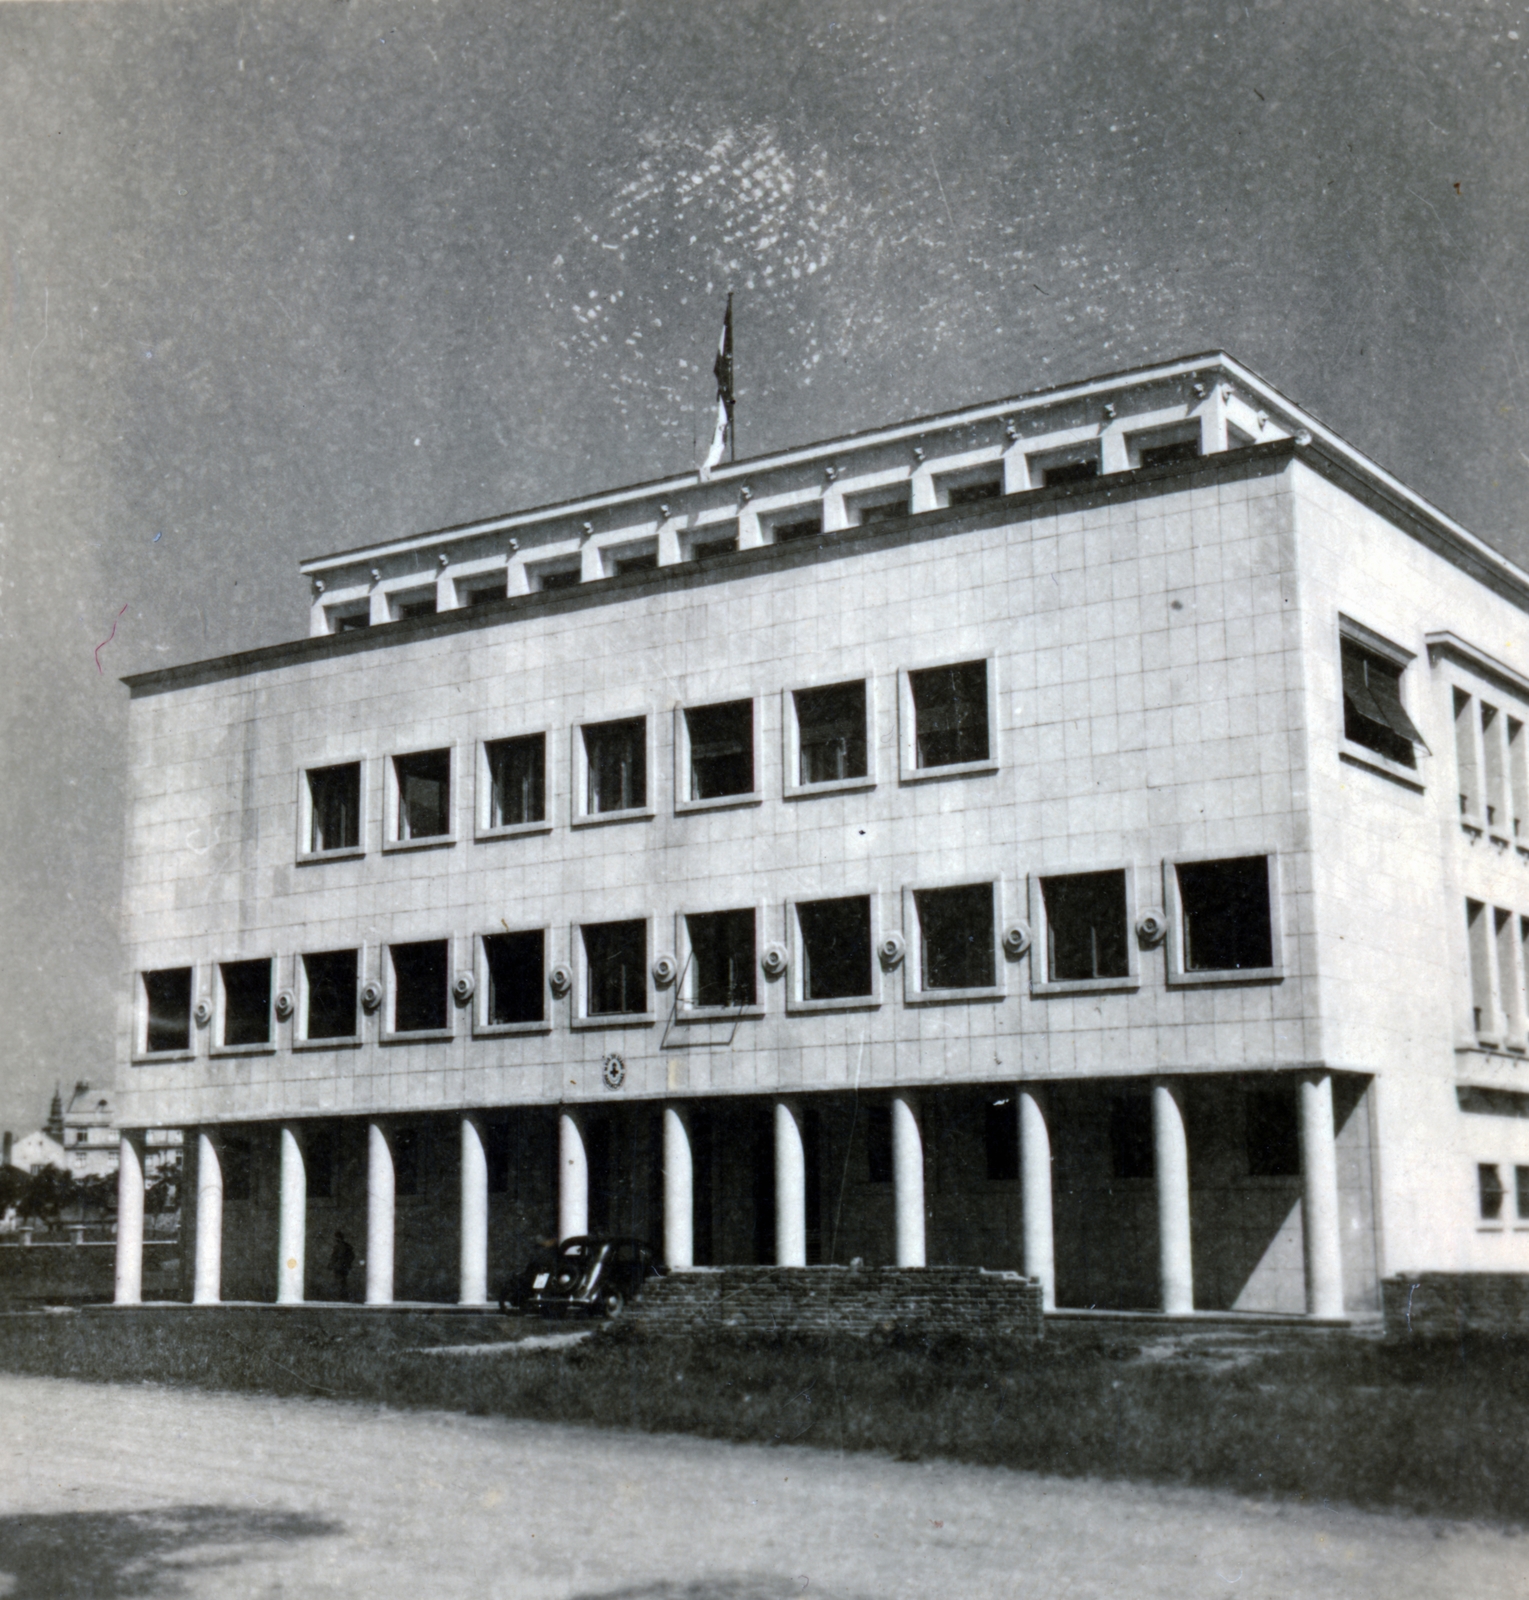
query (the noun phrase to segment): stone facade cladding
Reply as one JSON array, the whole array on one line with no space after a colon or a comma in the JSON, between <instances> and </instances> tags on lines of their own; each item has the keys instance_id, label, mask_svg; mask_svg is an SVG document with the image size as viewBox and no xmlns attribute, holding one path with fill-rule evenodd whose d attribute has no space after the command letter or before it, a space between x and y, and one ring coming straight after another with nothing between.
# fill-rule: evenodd
<instances>
[{"instance_id":1,"label":"stone facade cladding","mask_svg":"<svg viewBox=\"0 0 1529 1600\"><path fill-rule=\"evenodd\" d=\"M868 1334L896 1331L924 1335L948 1334L1033 1339L1042 1335L1042 1297L1039 1282L1016 1273L960 1267L854 1269L841 1267L797 1268L735 1266L726 1268L678 1271L648 1284L634 1314L645 1333L670 1336L709 1335L720 1331L777 1334Z\"/></svg>"},{"instance_id":2,"label":"stone facade cladding","mask_svg":"<svg viewBox=\"0 0 1529 1600\"><path fill-rule=\"evenodd\" d=\"M1506 1272L1427 1272L1416 1274L1399 1274L1383 1281L1384 1326L1388 1338L1452 1339L1468 1333L1529 1336L1529 1274Z\"/></svg>"}]
</instances>

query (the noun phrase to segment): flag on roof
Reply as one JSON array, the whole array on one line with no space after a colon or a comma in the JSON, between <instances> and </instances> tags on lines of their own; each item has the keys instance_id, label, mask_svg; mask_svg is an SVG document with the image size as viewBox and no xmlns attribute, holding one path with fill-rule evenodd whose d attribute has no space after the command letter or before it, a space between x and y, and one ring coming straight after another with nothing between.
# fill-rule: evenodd
<instances>
[{"instance_id":1,"label":"flag on roof","mask_svg":"<svg viewBox=\"0 0 1529 1600\"><path fill-rule=\"evenodd\" d=\"M717 382L717 414L714 436L701 470L703 480L722 459L726 447L736 459L736 450L733 419L734 403L733 376L733 341L732 296L731 291L728 296L724 322L713 371Z\"/></svg>"}]
</instances>

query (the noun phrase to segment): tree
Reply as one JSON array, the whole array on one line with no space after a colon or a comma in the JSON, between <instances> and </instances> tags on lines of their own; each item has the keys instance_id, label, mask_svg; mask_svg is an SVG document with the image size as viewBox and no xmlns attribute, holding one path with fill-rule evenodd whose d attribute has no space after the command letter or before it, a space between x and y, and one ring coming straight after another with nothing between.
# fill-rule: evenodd
<instances>
[{"instance_id":1,"label":"tree","mask_svg":"<svg viewBox=\"0 0 1529 1600\"><path fill-rule=\"evenodd\" d=\"M30 1182L30 1175L21 1168L8 1164L0 1167L0 1216L14 1206L20 1209Z\"/></svg>"},{"instance_id":2,"label":"tree","mask_svg":"<svg viewBox=\"0 0 1529 1600\"><path fill-rule=\"evenodd\" d=\"M45 1165L30 1177L20 1208L23 1217L34 1219L54 1227L58 1225L62 1211L77 1200L78 1185L71 1173Z\"/></svg>"}]
</instances>

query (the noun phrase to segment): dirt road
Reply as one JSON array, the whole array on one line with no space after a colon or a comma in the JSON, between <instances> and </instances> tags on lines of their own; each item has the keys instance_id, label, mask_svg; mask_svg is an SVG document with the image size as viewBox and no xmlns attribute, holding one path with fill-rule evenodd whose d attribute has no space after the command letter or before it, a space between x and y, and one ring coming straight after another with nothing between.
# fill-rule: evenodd
<instances>
[{"instance_id":1,"label":"dirt road","mask_svg":"<svg viewBox=\"0 0 1529 1600\"><path fill-rule=\"evenodd\" d=\"M1408 1596L1529 1598L1529 1539L1471 1525L1246 1501L1230 1494L1051 1479L999 1470L759 1447L342 1404L0 1377L0 1595L19 1600L116 1597L395 1596L421 1600L780 1600L801 1595L837 1600L921 1597L1164 1600L1407 1600Z\"/></svg>"}]
</instances>

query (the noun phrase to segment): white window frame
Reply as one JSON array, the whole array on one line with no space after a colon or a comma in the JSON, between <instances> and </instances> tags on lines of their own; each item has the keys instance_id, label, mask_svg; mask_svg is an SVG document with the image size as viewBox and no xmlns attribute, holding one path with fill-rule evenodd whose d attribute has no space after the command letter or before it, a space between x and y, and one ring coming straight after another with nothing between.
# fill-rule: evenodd
<instances>
[{"instance_id":1,"label":"white window frame","mask_svg":"<svg viewBox=\"0 0 1529 1600\"><path fill-rule=\"evenodd\" d=\"M369 763L363 755L351 754L330 758L316 758L301 765L297 775L297 819L296 862L301 865L365 857L369 815ZM309 775L313 772L351 765L358 767L358 825L356 846L322 851L311 850L313 811Z\"/></svg>"},{"instance_id":2,"label":"white window frame","mask_svg":"<svg viewBox=\"0 0 1529 1600\"><path fill-rule=\"evenodd\" d=\"M763 905L748 906L726 906L690 907L675 913L675 958L678 965L675 986L674 1022L678 1024L720 1021L764 1016L767 981L759 965L761 950L761 932L765 925ZM750 911L754 920L754 982L756 999L753 1004L740 1007L702 1007L685 998L686 987L693 985L692 948L688 924L688 917Z\"/></svg>"},{"instance_id":3,"label":"white window frame","mask_svg":"<svg viewBox=\"0 0 1529 1600\"><path fill-rule=\"evenodd\" d=\"M902 920L906 948L903 960L904 1003L908 1005L930 1005L1003 1000L1006 996L1006 962L1002 945L1004 889L1002 874L980 875L906 885L902 889ZM916 900L918 894L956 888L985 886L989 887L993 913L992 932L994 984L959 988L925 988L923 981L924 938Z\"/></svg>"},{"instance_id":4,"label":"white window frame","mask_svg":"<svg viewBox=\"0 0 1529 1600\"><path fill-rule=\"evenodd\" d=\"M783 797L789 800L798 800L819 795L873 789L877 784L876 757L878 744L875 684L875 677L869 670L860 676L837 676L795 684L782 691L783 755ZM799 692L838 687L861 681L865 692L866 739L866 775L858 778L834 779L806 784L795 781L801 769L800 731L795 696Z\"/></svg>"},{"instance_id":5,"label":"white window frame","mask_svg":"<svg viewBox=\"0 0 1529 1600\"><path fill-rule=\"evenodd\" d=\"M1135 426L1141 419L1124 419L1121 429L1124 451L1130 471L1141 468L1142 450L1180 443L1194 442L1201 459L1206 455L1204 432L1200 418L1192 414L1180 420L1151 423Z\"/></svg>"},{"instance_id":6,"label":"white window frame","mask_svg":"<svg viewBox=\"0 0 1529 1600\"><path fill-rule=\"evenodd\" d=\"M909 476L905 474L877 486L846 489L843 495L844 527L849 531L877 524L853 520L864 511L892 503L899 500L905 501L905 508L898 519L913 515L913 485Z\"/></svg>"},{"instance_id":7,"label":"white window frame","mask_svg":"<svg viewBox=\"0 0 1529 1600\"><path fill-rule=\"evenodd\" d=\"M426 745L390 752L384 758L383 853L398 853L454 846L458 838L458 815L460 808L458 746L454 741L448 744ZM447 833L416 838L399 838L400 800L396 761L414 756L443 752L448 754L448 770Z\"/></svg>"},{"instance_id":8,"label":"white window frame","mask_svg":"<svg viewBox=\"0 0 1529 1600\"><path fill-rule=\"evenodd\" d=\"M815 490L794 499L773 500L755 507L762 543L775 545L777 526L806 521L812 510L817 509L819 521L819 533L816 537L820 539L832 531L829 527L827 497ZM808 539L786 542L790 544L808 544Z\"/></svg>"},{"instance_id":9,"label":"white window frame","mask_svg":"<svg viewBox=\"0 0 1529 1600\"><path fill-rule=\"evenodd\" d=\"M657 1002L651 964L656 960L655 931L656 919L650 911L629 915L613 915L582 919L571 926L570 952L573 982L570 994L570 1028L579 1031L648 1027L658 1022ZM596 927L625 922L642 922L645 927L645 960L643 972L646 1006L643 1012L588 1015L588 964L583 932L586 927Z\"/></svg>"},{"instance_id":10,"label":"white window frame","mask_svg":"<svg viewBox=\"0 0 1529 1600\"><path fill-rule=\"evenodd\" d=\"M554 963L552 956L553 931L551 925L537 924L509 927L502 923L496 927L481 929L473 937L473 966L475 991L471 1007L473 1037L485 1038L551 1033L554 1025L553 1012L555 1001L549 986L549 974ZM543 1004L543 1020L539 1022L507 1023L490 1023L487 1018L490 988L485 941L492 936L540 932L543 937L543 956L540 982Z\"/></svg>"},{"instance_id":11,"label":"white window frame","mask_svg":"<svg viewBox=\"0 0 1529 1600\"><path fill-rule=\"evenodd\" d=\"M936 781L995 772L1000 768L998 713L998 677L996 653L979 651L971 654L959 653L898 670L898 735L899 781L904 784ZM962 665L980 661L986 665L986 708L989 754L986 759L931 767L916 766L917 742L916 714L910 676L920 672Z\"/></svg>"},{"instance_id":12,"label":"white window frame","mask_svg":"<svg viewBox=\"0 0 1529 1600\"><path fill-rule=\"evenodd\" d=\"M997 498L1002 499L1006 492L1004 464L1000 453L991 453L989 459L980 463L959 468L943 469L937 464L931 473L931 491L935 509L952 509L949 497L951 491L981 483L996 482L999 492ZM956 507L957 510L980 509L983 502L976 502L972 507Z\"/></svg>"},{"instance_id":13,"label":"white window frame","mask_svg":"<svg viewBox=\"0 0 1529 1600\"><path fill-rule=\"evenodd\" d=\"M385 592L388 619L390 623L406 620L420 621L424 619L405 619L398 614L400 606L430 598L436 600L437 616L441 612L438 580L434 575L426 575L387 586Z\"/></svg>"},{"instance_id":14,"label":"white window frame","mask_svg":"<svg viewBox=\"0 0 1529 1600\"><path fill-rule=\"evenodd\" d=\"M450 575L453 604L452 609L470 609L467 597L469 593L491 587L497 580L498 590L494 597L496 601L508 596L508 567L504 559L486 565L467 567Z\"/></svg>"},{"instance_id":15,"label":"white window frame","mask_svg":"<svg viewBox=\"0 0 1529 1600\"><path fill-rule=\"evenodd\" d=\"M186 962L136 968L135 979L132 1061L136 1064L152 1064L195 1059L198 1053L197 1042L198 1027L195 1018L196 1005L205 992L205 982L197 962ZM190 1008L188 1015L188 1046L184 1049L150 1052L147 1047L148 1003L147 989L144 980L148 973L189 969L191 976Z\"/></svg>"},{"instance_id":16,"label":"white window frame","mask_svg":"<svg viewBox=\"0 0 1529 1600\"><path fill-rule=\"evenodd\" d=\"M542 591L542 579L548 575L577 574L579 583L583 581L582 558L578 550L526 561L523 568L527 592L533 593L548 592L562 592L578 585L569 585L548 591Z\"/></svg>"},{"instance_id":17,"label":"white window frame","mask_svg":"<svg viewBox=\"0 0 1529 1600\"><path fill-rule=\"evenodd\" d=\"M1167 985L1172 988L1187 988L1262 985L1283 982L1285 971L1279 852L1273 846L1251 846L1176 854L1163 860L1164 905L1168 926L1166 941ZM1178 865L1246 859L1262 856L1267 861L1272 965L1266 968L1217 971L1187 971L1184 966L1183 911L1177 872Z\"/></svg>"},{"instance_id":18,"label":"white window frame","mask_svg":"<svg viewBox=\"0 0 1529 1600\"><path fill-rule=\"evenodd\" d=\"M878 1009L882 1003L882 971L878 948L882 935L883 921L879 894L873 889L851 888L844 890L828 890L789 897L785 903L786 940L789 964L786 976L786 1012L797 1015ZM871 991L868 995L826 999L807 999L803 997L804 949L798 906L829 901L861 898L869 900L870 914L869 940Z\"/></svg>"},{"instance_id":19,"label":"white window frame","mask_svg":"<svg viewBox=\"0 0 1529 1600\"><path fill-rule=\"evenodd\" d=\"M632 574L619 574L616 569L618 562L652 555L657 566L660 558L659 541L657 534L648 534L598 546L602 577L633 576Z\"/></svg>"},{"instance_id":20,"label":"white window frame","mask_svg":"<svg viewBox=\"0 0 1529 1600\"><path fill-rule=\"evenodd\" d=\"M1399 670L1403 707L1407 707L1408 671L1417 659L1417 655L1346 615L1338 613L1338 694L1336 704L1338 753L1341 761L1373 770L1416 792L1425 792L1424 778L1420 766L1409 767L1371 748L1348 739L1344 730L1342 645L1347 642L1394 665Z\"/></svg>"},{"instance_id":21,"label":"white window frame","mask_svg":"<svg viewBox=\"0 0 1529 1600\"><path fill-rule=\"evenodd\" d=\"M1114 860L1069 864L1031 873L1028 879L1028 902L1032 930L1030 994L1037 997L1041 996L1135 991L1141 987L1141 976L1136 922L1138 901L1135 869L1133 863ZM1107 872L1120 872L1124 874L1127 974L1121 977L1062 980L1052 980L1049 970L1049 926L1046 913L1043 885L1046 880Z\"/></svg>"},{"instance_id":22,"label":"white window frame","mask_svg":"<svg viewBox=\"0 0 1529 1600\"><path fill-rule=\"evenodd\" d=\"M212 963L211 986L214 1010L209 1054L216 1056L240 1056L270 1054L276 1050L276 1030L275 999L278 988L277 960L274 956L266 957L235 957L227 961L219 960ZM223 973L224 966L266 960L270 970L270 980L267 1011L268 1040L263 1044L229 1045L224 1043L227 1008L227 999Z\"/></svg>"},{"instance_id":23,"label":"white window frame","mask_svg":"<svg viewBox=\"0 0 1529 1600\"><path fill-rule=\"evenodd\" d=\"M652 818L656 815L655 794L658 775L655 728L657 719L651 709L642 707L605 714L591 715L572 724L570 735L570 763L572 782L570 801L570 826L576 828L602 826ZM584 736L585 728L642 718L644 726L646 789L645 805L613 811L593 813L586 810L588 795L588 762Z\"/></svg>"},{"instance_id":24,"label":"white window frame","mask_svg":"<svg viewBox=\"0 0 1529 1600\"><path fill-rule=\"evenodd\" d=\"M554 729L549 725L477 740L475 766L475 839L481 841L553 832L554 823L552 816L554 795L553 774L557 770L554 746ZM543 760L544 818L540 821L494 827L490 825L493 789L488 754L488 745L510 742L539 735L544 739Z\"/></svg>"},{"instance_id":25,"label":"white window frame","mask_svg":"<svg viewBox=\"0 0 1529 1600\"><path fill-rule=\"evenodd\" d=\"M336 945L325 948L298 952L294 959L294 991L296 1002L292 1021L290 1046L294 1051L359 1048L365 1041L366 1015L361 1004L361 990L366 981L368 945L358 942L356 946ZM312 1039L307 1035L308 987L306 955L317 955L350 948L356 951L356 987L353 1006L355 1029L353 1034Z\"/></svg>"},{"instance_id":26,"label":"white window frame","mask_svg":"<svg viewBox=\"0 0 1529 1600\"><path fill-rule=\"evenodd\" d=\"M340 618L356 617L363 616L367 618L367 628L371 626L371 605L369 597L335 602L322 607L326 634L333 636L345 631L365 631L363 630L342 630L339 625Z\"/></svg>"},{"instance_id":27,"label":"white window frame","mask_svg":"<svg viewBox=\"0 0 1529 1600\"><path fill-rule=\"evenodd\" d=\"M674 712L674 810L679 814L742 808L761 804L764 797L761 768L764 749L762 721L762 696L751 693L678 705ZM691 770L691 747L687 713L745 701L749 702L752 745L753 786L750 791L707 799L695 799L690 796Z\"/></svg>"},{"instance_id":28,"label":"white window frame","mask_svg":"<svg viewBox=\"0 0 1529 1600\"><path fill-rule=\"evenodd\" d=\"M743 548L741 520L740 516L730 516L721 520L698 524L687 530L679 539L682 561L691 561L702 559L718 559L720 555L700 556L696 554L697 546L723 542L731 537L735 542L735 551L718 554L732 554Z\"/></svg>"},{"instance_id":29,"label":"white window frame","mask_svg":"<svg viewBox=\"0 0 1529 1600\"><path fill-rule=\"evenodd\" d=\"M449 933L436 932L387 940L380 946L380 965L383 997L379 1012L379 1043L386 1045L437 1042L455 1037L455 1017L457 1006L451 988L455 969L455 942ZM411 945L442 942L447 950L444 989L446 1024L445 1028L400 1031L394 1026L398 988L392 954L394 946Z\"/></svg>"}]
</instances>

